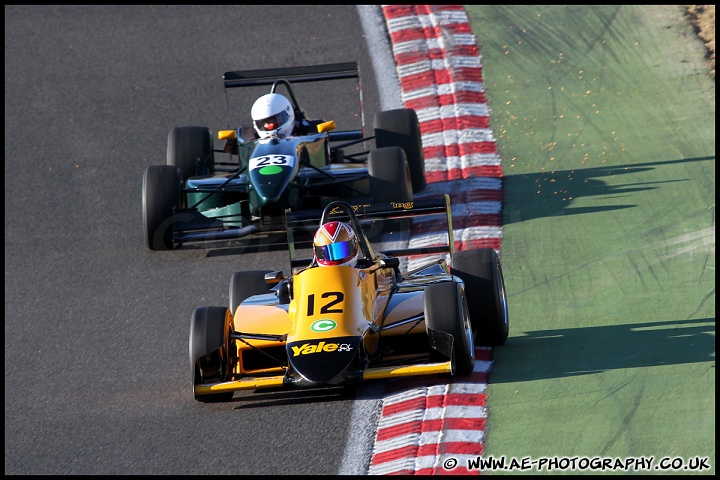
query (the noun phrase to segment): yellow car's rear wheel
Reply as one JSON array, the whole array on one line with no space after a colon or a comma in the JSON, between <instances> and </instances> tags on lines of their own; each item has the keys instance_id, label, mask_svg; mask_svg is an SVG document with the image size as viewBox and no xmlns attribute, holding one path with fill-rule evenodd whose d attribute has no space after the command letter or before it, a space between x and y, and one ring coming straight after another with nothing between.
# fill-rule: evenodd
<instances>
[{"instance_id":1,"label":"yellow car's rear wheel","mask_svg":"<svg viewBox=\"0 0 720 480\"><path fill-rule=\"evenodd\" d=\"M425 320L432 349L438 354L452 360L454 367L455 374L462 375L467 375L473 372L475 361L473 333L468 312L466 299L461 286L458 282L453 281L428 285L424 294Z\"/></svg>"}]
</instances>

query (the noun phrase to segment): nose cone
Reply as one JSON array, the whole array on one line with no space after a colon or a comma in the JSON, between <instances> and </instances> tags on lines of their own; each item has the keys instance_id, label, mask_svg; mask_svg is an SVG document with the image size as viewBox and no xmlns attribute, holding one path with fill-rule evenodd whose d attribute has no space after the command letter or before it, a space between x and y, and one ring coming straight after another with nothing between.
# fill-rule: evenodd
<instances>
[{"instance_id":1,"label":"nose cone","mask_svg":"<svg viewBox=\"0 0 720 480\"><path fill-rule=\"evenodd\" d=\"M286 347L291 370L297 374L291 381L302 384L308 384L339 385L349 383L357 376L358 372L356 359L358 358L361 341L361 337L338 337L321 340L311 340L288 343ZM297 375L303 377L298 379Z\"/></svg>"},{"instance_id":2,"label":"nose cone","mask_svg":"<svg viewBox=\"0 0 720 480\"><path fill-rule=\"evenodd\" d=\"M292 178L293 173L293 169L285 166L269 165L251 171L250 175L250 179L259 198L261 207L271 204L277 203L285 192Z\"/></svg>"},{"instance_id":3,"label":"nose cone","mask_svg":"<svg viewBox=\"0 0 720 480\"><path fill-rule=\"evenodd\" d=\"M259 199L260 207L279 202L297 172L299 167L296 154L296 148L294 143L272 139L258 145L249 162L249 178Z\"/></svg>"}]
</instances>

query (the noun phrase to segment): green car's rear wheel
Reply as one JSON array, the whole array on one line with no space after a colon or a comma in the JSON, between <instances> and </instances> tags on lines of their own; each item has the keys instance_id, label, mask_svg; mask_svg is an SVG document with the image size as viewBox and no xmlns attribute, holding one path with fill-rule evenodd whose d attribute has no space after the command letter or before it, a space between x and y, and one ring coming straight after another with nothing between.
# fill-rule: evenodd
<instances>
[{"instance_id":1,"label":"green car's rear wheel","mask_svg":"<svg viewBox=\"0 0 720 480\"><path fill-rule=\"evenodd\" d=\"M408 165L405 154L400 147L385 147L370 151L368 159L368 171L370 179L370 193L376 202L412 202L413 196Z\"/></svg>"},{"instance_id":2,"label":"green car's rear wheel","mask_svg":"<svg viewBox=\"0 0 720 480\"><path fill-rule=\"evenodd\" d=\"M425 160L418 118L415 110L407 108L378 112L375 117L374 128L377 148L396 146L402 148L405 153L409 167L413 193L420 192L426 188L425 168Z\"/></svg>"}]
</instances>

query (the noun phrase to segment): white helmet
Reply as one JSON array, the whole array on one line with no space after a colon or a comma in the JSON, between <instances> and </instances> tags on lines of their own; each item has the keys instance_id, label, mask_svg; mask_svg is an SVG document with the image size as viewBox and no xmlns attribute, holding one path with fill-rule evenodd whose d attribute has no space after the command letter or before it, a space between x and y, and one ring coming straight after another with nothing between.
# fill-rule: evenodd
<instances>
[{"instance_id":1,"label":"white helmet","mask_svg":"<svg viewBox=\"0 0 720 480\"><path fill-rule=\"evenodd\" d=\"M292 133L295 119L294 114L294 110L290 102L285 96L274 93L270 93L259 98L252 107L251 112L254 127L260 138L267 138L275 136L287 136Z\"/></svg>"}]
</instances>

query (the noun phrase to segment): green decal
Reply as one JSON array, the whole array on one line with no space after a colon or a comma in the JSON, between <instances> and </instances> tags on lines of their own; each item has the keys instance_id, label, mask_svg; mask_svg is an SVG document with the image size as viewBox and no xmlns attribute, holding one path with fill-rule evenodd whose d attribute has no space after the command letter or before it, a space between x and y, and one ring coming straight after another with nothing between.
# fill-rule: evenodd
<instances>
[{"instance_id":1,"label":"green decal","mask_svg":"<svg viewBox=\"0 0 720 480\"><path fill-rule=\"evenodd\" d=\"M279 166L265 166L267 167L262 167L259 171L260 174L265 175L274 175L280 173L283 169Z\"/></svg>"},{"instance_id":2,"label":"green decal","mask_svg":"<svg viewBox=\"0 0 720 480\"><path fill-rule=\"evenodd\" d=\"M328 319L323 319L315 322L310 326L311 330L317 332L325 332L334 329L337 325L335 321Z\"/></svg>"}]
</instances>

